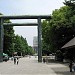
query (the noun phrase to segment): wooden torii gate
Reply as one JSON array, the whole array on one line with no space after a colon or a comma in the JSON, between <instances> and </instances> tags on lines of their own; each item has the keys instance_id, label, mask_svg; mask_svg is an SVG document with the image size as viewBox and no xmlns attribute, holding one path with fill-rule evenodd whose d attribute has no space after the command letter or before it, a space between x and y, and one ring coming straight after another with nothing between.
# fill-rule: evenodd
<instances>
[{"instance_id":1,"label":"wooden torii gate","mask_svg":"<svg viewBox=\"0 0 75 75\"><path fill-rule=\"evenodd\" d=\"M4 61L3 60L3 40L4 32L4 28L2 28L6 25L15 26L38 26L38 62L42 62L42 55L41 42L41 34L42 36L41 27L41 19L50 19L52 17L48 16L33 16L24 15L20 16L0 16L0 62ZM11 20L9 19L15 19L13 20L18 19L37 19L37 22L39 23L21 23L23 24L15 23L4 23L4 19L5 20L7 19Z\"/></svg>"}]
</instances>

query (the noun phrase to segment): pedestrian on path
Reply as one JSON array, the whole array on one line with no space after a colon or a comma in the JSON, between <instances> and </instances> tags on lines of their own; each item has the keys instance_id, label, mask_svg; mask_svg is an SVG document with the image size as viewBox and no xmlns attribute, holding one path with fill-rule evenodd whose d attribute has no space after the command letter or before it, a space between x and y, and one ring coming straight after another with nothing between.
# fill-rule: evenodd
<instances>
[{"instance_id":1,"label":"pedestrian on path","mask_svg":"<svg viewBox=\"0 0 75 75\"><path fill-rule=\"evenodd\" d=\"M43 57L43 63L47 62L46 61L45 57Z\"/></svg>"},{"instance_id":2,"label":"pedestrian on path","mask_svg":"<svg viewBox=\"0 0 75 75\"><path fill-rule=\"evenodd\" d=\"M19 62L19 58L17 58L17 66Z\"/></svg>"},{"instance_id":3,"label":"pedestrian on path","mask_svg":"<svg viewBox=\"0 0 75 75\"><path fill-rule=\"evenodd\" d=\"M14 56L14 64L16 64L16 58Z\"/></svg>"},{"instance_id":4,"label":"pedestrian on path","mask_svg":"<svg viewBox=\"0 0 75 75\"><path fill-rule=\"evenodd\" d=\"M74 62L73 67L74 73L75 71L75 64Z\"/></svg>"},{"instance_id":5,"label":"pedestrian on path","mask_svg":"<svg viewBox=\"0 0 75 75\"><path fill-rule=\"evenodd\" d=\"M72 60L71 60L69 65L70 71L71 72L72 72L73 64Z\"/></svg>"}]
</instances>

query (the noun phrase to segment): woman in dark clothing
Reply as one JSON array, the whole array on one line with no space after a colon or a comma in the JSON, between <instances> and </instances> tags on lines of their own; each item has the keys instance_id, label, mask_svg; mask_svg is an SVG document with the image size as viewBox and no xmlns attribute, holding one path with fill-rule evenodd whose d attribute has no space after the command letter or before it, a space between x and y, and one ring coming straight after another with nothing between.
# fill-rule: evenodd
<instances>
[{"instance_id":1,"label":"woman in dark clothing","mask_svg":"<svg viewBox=\"0 0 75 75\"><path fill-rule=\"evenodd\" d=\"M14 56L14 64L16 64L16 58Z\"/></svg>"},{"instance_id":2,"label":"woman in dark clothing","mask_svg":"<svg viewBox=\"0 0 75 75\"><path fill-rule=\"evenodd\" d=\"M69 69L70 67L70 72L72 72L73 64L72 60L71 62L70 60Z\"/></svg>"}]
</instances>

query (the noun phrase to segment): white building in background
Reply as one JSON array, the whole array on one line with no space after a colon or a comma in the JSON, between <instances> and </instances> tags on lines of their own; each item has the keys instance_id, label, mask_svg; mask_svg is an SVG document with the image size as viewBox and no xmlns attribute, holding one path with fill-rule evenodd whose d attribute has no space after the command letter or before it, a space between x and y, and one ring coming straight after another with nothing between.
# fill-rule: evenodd
<instances>
[{"instance_id":1,"label":"white building in background","mask_svg":"<svg viewBox=\"0 0 75 75\"><path fill-rule=\"evenodd\" d=\"M33 38L33 48L36 53L38 52L38 38L39 37L35 36Z\"/></svg>"}]
</instances>

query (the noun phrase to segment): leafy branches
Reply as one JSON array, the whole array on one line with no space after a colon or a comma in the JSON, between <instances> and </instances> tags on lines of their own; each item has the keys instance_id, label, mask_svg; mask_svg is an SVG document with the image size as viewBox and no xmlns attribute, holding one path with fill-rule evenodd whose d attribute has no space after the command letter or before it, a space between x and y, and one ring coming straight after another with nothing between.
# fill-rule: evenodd
<instances>
[{"instance_id":1,"label":"leafy branches","mask_svg":"<svg viewBox=\"0 0 75 75\"><path fill-rule=\"evenodd\" d=\"M75 8L74 10L73 6L67 5L65 6L64 6L59 9L55 9L52 14L51 18L49 22L46 20L43 21L42 26L42 31L43 39L43 43L42 47L43 45L42 49L44 52L48 51L50 53L56 52L56 50L58 50L66 43L71 39L73 38L73 35L75 35ZM72 0L70 1L72 2L69 2L74 4Z\"/></svg>"}]
</instances>

